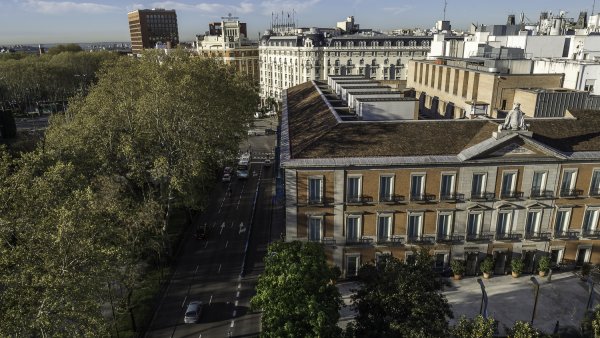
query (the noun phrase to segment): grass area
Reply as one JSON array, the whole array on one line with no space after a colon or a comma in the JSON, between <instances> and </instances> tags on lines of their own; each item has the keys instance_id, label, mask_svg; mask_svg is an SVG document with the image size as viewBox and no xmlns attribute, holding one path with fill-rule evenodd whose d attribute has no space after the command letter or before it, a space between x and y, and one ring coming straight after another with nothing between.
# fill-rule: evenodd
<instances>
[{"instance_id":1,"label":"grass area","mask_svg":"<svg viewBox=\"0 0 600 338\"><path fill-rule=\"evenodd\" d=\"M128 311L122 311L117 314L117 320L118 338L131 338L139 336L139 332L149 324L152 318L160 290L162 285L170 275L171 271L171 267L150 267L143 279L134 291L132 295L133 312L138 333L133 331L131 316ZM177 247L183 238L183 233L187 224L186 214L184 209L177 209L173 211L169 224L168 231L168 236L173 253L176 252ZM112 335L116 338L117 332L113 325Z\"/></svg>"}]
</instances>

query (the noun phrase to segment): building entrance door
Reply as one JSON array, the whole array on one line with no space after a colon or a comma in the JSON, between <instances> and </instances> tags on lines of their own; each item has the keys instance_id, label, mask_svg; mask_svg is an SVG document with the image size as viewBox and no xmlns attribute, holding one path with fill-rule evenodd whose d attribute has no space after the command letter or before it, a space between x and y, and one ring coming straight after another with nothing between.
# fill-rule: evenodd
<instances>
[{"instance_id":1,"label":"building entrance door","mask_svg":"<svg viewBox=\"0 0 600 338\"><path fill-rule=\"evenodd\" d=\"M505 252L496 252L494 256L495 256L495 263L494 274L499 275L503 275L505 274L505 270L507 258L507 253Z\"/></svg>"},{"instance_id":2,"label":"building entrance door","mask_svg":"<svg viewBox=\"0 0 600 338\"><path fill-rule=\"evenodd\" d=\"M478 262L478 253L476 253L470 252L472 253L467 253L466 264L466 268L465 275L472 276L476 276L478 271L477 272Z\"/></svg>"},{"instance_id":3,"label":"building entrance door","mask_svg":"<svg viewBox=\"0 0 600 338\"><path fill-rule=\"evenodd\" d=\"M535 264L535 251L527 251L523 253L524 268L523 271L525 273L531 274L534 272Z\"/></svg>"}]
</instances>

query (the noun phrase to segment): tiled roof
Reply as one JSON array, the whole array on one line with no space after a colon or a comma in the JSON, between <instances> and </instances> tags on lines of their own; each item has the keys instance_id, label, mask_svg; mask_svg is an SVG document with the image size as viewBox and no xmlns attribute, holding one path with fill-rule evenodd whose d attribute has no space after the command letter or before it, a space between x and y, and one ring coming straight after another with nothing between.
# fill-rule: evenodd
<instances>
[{"instance_id":1,"label":"tiled roof","mask_svg":"<svg viewBox=\"0 0 600 338\"><path fill-rule=\"evenodd\" d=\"M432 120L376 122L339 122L320 95L317 88L310 82L287 89L287 96L291 159L384 157L391 156L439 156L454 155L491 137L498 127L498 122L490 120ZM565 153L600 151L600 111L582 110L571 112L577 119L551 119L527 120L533 132L533 139Z\"/></svg>"}]
</instances>

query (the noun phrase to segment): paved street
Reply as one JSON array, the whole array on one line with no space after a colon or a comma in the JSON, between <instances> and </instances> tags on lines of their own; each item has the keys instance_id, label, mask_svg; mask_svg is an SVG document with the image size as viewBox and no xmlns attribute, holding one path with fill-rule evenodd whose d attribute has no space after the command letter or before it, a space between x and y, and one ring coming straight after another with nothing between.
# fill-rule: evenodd
<instances>
[{"instance_id":1,"label":"paved street","mask_svg":"<svg viewBox=\"0 0 600 338\"><path fill-rule=\"evenodd\" d=\"M268 155L253 158L249 180L232 179L231 183L222 183L217 187L211 204L197 222L200 226L207 223L208 233L206 240L198 240L193 237L194 227L189 230L177 261L175 272L161 301L146 337L258 337L260 321L259 314L249 311L249 301L253 295L258 276L263 271L262 260L271 234L272 203L275 190L274 183L274 166L264 167L261 158ZM251 136L249 142L240 147L251 147L254 154L269 154L275 145L275 135ZM204 303L202 316L198 324L183 324L184 314L187 304L195 299ZM261 119L257 125L270 125L273 121ZM226 191L230 186L233 192L231 197L226 196ZM248 246L245 267L243 264L247 242ZM256 197L256 206L253 216L253 205Z\"/></svg>"}]
</instances>

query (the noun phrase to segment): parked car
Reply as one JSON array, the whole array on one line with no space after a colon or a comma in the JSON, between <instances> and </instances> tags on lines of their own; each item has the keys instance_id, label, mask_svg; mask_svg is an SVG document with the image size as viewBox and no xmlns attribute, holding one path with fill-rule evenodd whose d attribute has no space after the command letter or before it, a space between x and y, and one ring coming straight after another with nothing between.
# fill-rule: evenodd
<instances>
[{"instance_id":1,"label":"parked car","mask_svg":"<svg viewBox=\"0 0 600 338\"><path fill-rule=\"evenodd\" d=\"M230 182L232 177L233 171L234 170L230 167L225 167L224 170L222 180L222 182Z\"/></svg>"},{"instance_id":2,"label":"parked car","mask_svg":"<svg viewBox=\"0 0 600 338\"><path fill-rule=\"evenodd\" d=\"M200 301L191 301L188 305L188 306L185 313L184 321L186 324L193 323L197 323L199 320L201 315L202 309L202 302Z\"/></svg>"}]
</instances>

